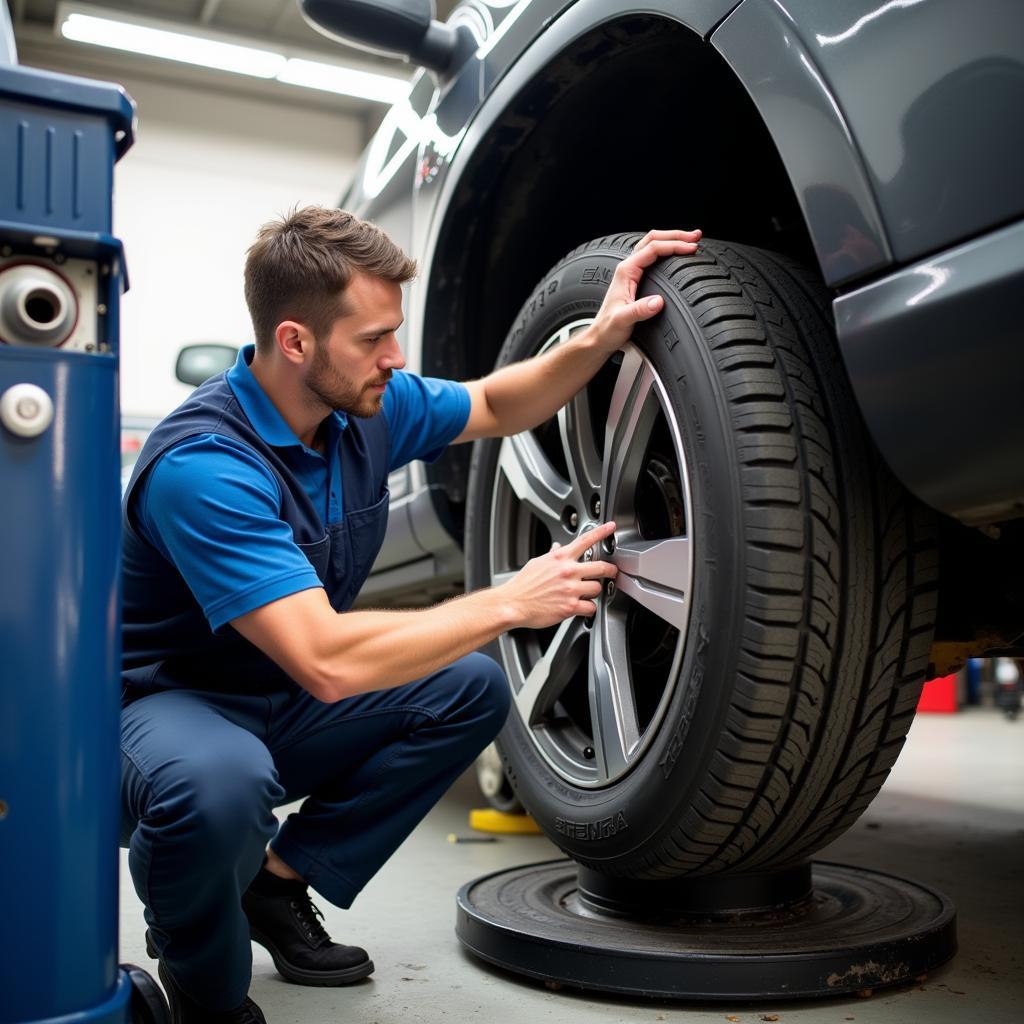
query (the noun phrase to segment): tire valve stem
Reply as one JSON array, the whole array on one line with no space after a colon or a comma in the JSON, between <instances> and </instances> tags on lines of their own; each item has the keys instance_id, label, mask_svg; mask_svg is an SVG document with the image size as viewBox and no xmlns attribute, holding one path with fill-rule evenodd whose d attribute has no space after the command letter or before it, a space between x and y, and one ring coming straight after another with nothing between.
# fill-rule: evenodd
<instances>
[{"instance_id":1,"label":"tire valve stem","mask_svg":"<svg viewBox=\"0 0 1024 1024\"><path fill-rule=\"evenodd\" d=\"M583 749L583 756L585 760L592 761L595 759L595 752L594 747L588 746Z\"/></svg>"}]
</instances>

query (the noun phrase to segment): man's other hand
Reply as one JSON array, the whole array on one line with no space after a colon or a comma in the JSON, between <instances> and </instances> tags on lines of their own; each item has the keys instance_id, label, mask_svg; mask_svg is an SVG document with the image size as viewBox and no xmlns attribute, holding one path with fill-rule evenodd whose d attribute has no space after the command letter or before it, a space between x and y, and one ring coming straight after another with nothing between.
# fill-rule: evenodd
<instances>
[{"instance_id":1,"label":"man's other hand","mask_svg":"<svg viewBox=\"0 0 1024 1024\"><path fill-rule=\"evenodd\" d=\"M618 571L614 564L598 560L583 561L584 554L615 531L615 522L607 522L584 533L563 547L555 544L548 553L532 559L510 580L501 587L514 607L521 627L540 629L554 625L574 615L593 616L597 610L594 600L602 591L602 579L614 579Z\"/></svg>"},{"instance_id":2,"label":"man's other hand","mask_svg":"<svg viewBox=\"0 0 1024 1024\"><path fill-rule=\"evenodd\" d=\"M644 271L660 258L676 255L689 255L696 251L702 232L698 229L692 230L649 231L634 248L633 252L618 265L607 293L593 325L593 330L601 349L609 353L623 347L630 339L634 325L638 322L649 319L661 311L664 301L660 295L636 300L637 290Z\"/></svg>"}]
</instances>

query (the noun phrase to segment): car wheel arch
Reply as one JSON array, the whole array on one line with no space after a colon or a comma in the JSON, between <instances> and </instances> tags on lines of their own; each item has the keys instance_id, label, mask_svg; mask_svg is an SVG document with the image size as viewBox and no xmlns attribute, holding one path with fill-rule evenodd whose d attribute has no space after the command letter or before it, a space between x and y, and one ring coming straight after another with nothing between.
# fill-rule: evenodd
<instances>
[{"instance_id":1,"label":"car wheel arch","mask_svg":"<svg viewBox=\"0 0 1024 1024\"><path fill-rule=\"evenodd\" d=\"M575 34L562 24L575 14L572 9L547 30L550 40L541 37L492 92L474 118L441 183L423 260L425 285L418 293L423 373L471 380L490 372L508 324L540 274L581 241L605 231L642 229L673 215L720 235L770 247L806 261L814 257L813 239L776 146L745 86L728 64L701 32L681 21L678 5L669 19L667 3L663 14L620 12L616 18ZM627 155L624 174L609 173L616 194L595 205L585 191L566 186L566 164L588 172L600 165L602 142L575 154L548 115L531 120L527 111L548 90L547 101L561 123L592 115L593 75L588 73L587 91L576 89L570 67L601 39L615 38L602 66L605 83L637 71L653 30L662 37L662 46L683 46L684 62L694 62L704 108L699 118L684 110L675 89L651 109L642 108L637 136L660 125L663 109L679 110L679 122L667 129L674 155L699 167L700 177L689 192L668 173L650 190L642 166ZM438 502L456 504L455 519L460 520L468 469L468 452L455 451L427 469ZM684 145L679 134L700 135L697 125L726 121L745 142L741 160L735 140ZM559 197L557 218L536 209L537 199L546 195ZM699 197L680 211L680 194ZM660 72L666 88L675 72L670 68ZM646 192L643 204L621 199ZM723 167L734 168L723 186ZM748 197L735 209L737 192Z\"/></svg>"}]
</instances>

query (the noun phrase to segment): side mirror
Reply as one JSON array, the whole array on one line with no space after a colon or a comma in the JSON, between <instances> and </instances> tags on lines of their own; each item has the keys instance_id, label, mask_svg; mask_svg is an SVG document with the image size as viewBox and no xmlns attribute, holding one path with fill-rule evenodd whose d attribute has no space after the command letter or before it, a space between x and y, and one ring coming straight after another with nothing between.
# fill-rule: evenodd
<instances>
[{"instance_id":1,"label":"side mirror","mask_svg":"<svg viewBox=\"0 0 1024 1024\"><path fill-rule=\"evenodd\" d=\"M434 19L435 10L433 0L300 0L300 8L306 20L319 32L338 41L366 49L398 55L413 63L440 73L451 72L457 69L476 48L475 38L466 26L452 28Z\"/></svg>"},{"instance_id":2,"label":"side mirror","mask_svg":"<svg viewBox=\"0 0 1024 1024\"><path fill-rule=\"evenodd\" d=\"M235 363L239 349L230 345L215 343L208 344L195 344L183 346L179 352L176 363L175 375L178 380L187 385L198 386L211 377L229 368Z\"/></svg>"}]
</instances>

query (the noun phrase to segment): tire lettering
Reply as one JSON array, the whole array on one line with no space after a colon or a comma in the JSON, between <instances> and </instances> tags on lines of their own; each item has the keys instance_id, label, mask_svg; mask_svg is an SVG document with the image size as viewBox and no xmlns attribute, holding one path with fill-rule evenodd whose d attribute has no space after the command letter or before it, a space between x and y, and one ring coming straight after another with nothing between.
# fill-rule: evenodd
<instances>
[{"instance_id":1,"label":"tire lettering","mask_svg":"<svg viewBox=\"0 0 1024 1024\"><path fill-rule=\"evenodd\" d=\"M611 268L599 266L592 266L583 268L581 279L581 283L609 283L613 276L614 272Z\"/></svg>"},{"instance_id":2,"label":"tire lettering","mask_svg":"<svg viewBox=\"0 0 1024 1024\"><path fill-rule=\"evenodd\" d=\"M555 831L567 838L586 841L590 841L609 838L626 829L628 825L624 814L620 811L613 815L596 821L585 822L568 820L560 817L554 819Z\"/></svg>"}]
</instances>

